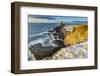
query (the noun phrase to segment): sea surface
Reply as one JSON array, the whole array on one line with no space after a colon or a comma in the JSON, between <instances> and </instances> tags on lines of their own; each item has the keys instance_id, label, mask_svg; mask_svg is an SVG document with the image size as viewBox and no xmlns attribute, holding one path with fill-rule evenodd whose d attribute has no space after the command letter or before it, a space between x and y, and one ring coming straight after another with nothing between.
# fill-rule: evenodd
<instances>
[{"instance_id":1,"label":"sea surface","mask_svg":"<svg viewBox=\"0 0 100 76\"><path fill-rule=\"evenodd\" d=\"M49 29L52 29L56 27L57 25L57 23L29 23L28 30L28 42L30 42L36 40L40 38L42 38L44 33L48 32Z\"/></svg>"}]
</instances>

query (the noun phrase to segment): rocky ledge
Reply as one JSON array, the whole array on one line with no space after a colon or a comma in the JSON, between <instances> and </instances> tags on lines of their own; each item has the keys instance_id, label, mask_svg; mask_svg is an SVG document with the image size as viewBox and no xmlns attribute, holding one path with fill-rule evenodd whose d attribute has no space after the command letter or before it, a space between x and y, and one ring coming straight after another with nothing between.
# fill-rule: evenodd
<instances>
[{"instance_id":1,"label":"rocky ledge","mask_svg":"<svg viewBox=\"0 0 100 76\"><path fill-rule=\"evenodd\" d=\"M88 55L88 46L87 41L79 44L75 44L67 47L62 48L50 57L47 57L42 60L54 60L65 59L69 59L82 58L87 58L88 57L87 53Z\"/></svg>"}]
</instances>

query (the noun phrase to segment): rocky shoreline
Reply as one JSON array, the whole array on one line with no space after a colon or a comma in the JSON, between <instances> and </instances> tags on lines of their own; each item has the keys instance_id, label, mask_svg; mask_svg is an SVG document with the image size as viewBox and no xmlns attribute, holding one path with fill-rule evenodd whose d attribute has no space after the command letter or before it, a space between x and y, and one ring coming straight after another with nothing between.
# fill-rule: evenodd
<instances>
[{"instance_id":1,"label":"rocky shoreline","mask_svg":"<svg viewBox=\"0 0 100 76\"><path fill-rule=\"evenodd\" d=\"M39 43L33 44L29 46L29 49L34 56L36 60L40 60L46 57L50 57L51 56L55 53L61 48L64 46L64 41L63 43L64 37L64 35L61 31L61 30L63 26L63 24L61 24L61 25L56 27L52 29L50 29L45 33L43 33L43 41L42 42L44 43Z\"/></svg>"},{"instance_id":2,"label":"rocky shoreline","mask_svg":"<svg viewBox=\"0 0 100 76\"><path fill-rule=\"evenodd\" d=\"M44 34L48 36L46 37L50 36L51 39L45 41L47 41L47 45L50 42L52 42L52 45L48 46L44 46L40 43L35 44L30 46L29 49L30 52L28 53L32 53L30 55L30 59L28 60L55 60L64 59L68 59L83 58L87 58L88 56L88 50L87 35L87 25L80 25L71 27L67 26L66 27L62 25L62 26L57 27L52 30L47 31L50 33Z\"/></svg>"}]
</instances>

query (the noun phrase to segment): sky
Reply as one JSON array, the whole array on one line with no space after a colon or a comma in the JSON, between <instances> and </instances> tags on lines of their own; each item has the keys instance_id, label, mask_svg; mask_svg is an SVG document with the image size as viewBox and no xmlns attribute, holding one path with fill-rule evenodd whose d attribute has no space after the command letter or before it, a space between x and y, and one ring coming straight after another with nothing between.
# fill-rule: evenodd
<instances>
[{"instance_id":1,"label":"sky","mask_svg":"<svg viewBox=\"0 0 100 76\"><path fill-rule=\"evenodd\" d=\"M57 23L62 21L65 22L79 21L88 21L88 18L87 17L83 17L69 16L53 16L47 15L49 16L45 15L29 15L28 18L28 22L31 23Z\"/></svg>"}]
</instances>

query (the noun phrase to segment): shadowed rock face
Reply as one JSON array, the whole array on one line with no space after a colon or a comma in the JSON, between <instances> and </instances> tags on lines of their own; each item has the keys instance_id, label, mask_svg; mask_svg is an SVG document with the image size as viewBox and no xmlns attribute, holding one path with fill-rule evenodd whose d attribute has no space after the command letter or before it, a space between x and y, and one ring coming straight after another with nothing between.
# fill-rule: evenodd
<instances>
[{"instance_id":1,"label":"shadowed rock face","mask_svg":"<svg viewBox=\"0 0 100 76\"><path fill-rule=\"evenodd\" d=\"M40 44L35 44L35 45L30 47L31 53L34 54L34 55L36 59L36 60L40 60L46 57L52 56L52 54L53 54L58 50L59 50L58 46L57 48L53 47L49 47L43 46Z\"/></svg>"}]
</instances>

